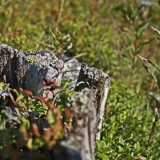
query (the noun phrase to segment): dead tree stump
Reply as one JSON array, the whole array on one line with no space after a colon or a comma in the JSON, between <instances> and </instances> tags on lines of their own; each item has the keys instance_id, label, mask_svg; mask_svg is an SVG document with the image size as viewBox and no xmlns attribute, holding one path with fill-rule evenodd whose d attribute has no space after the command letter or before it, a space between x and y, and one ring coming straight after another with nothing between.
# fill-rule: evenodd
<instances>
[{"instance_id":1,"label":"dead tree stump","mask_svg":"<svg viewBox=\"0 0 160 160\"><path fill-rule=\"evenodd\" d=\"M82 62L82 64L77 81L75 85L75 90L78 93L72 97L70 102L70 106L73 111L75 115L74 121L71 131L66 135L64 140L62 141L59 149L54 151L53 158L61 160L94 160L95 139L100 139L100 137L102 126L103 115L109 87L110 81L110 77L103 72L93 67L88 67L88 65ZM56 86L60 86L63 79L63 69L65 65L63 61L58 59L55 54L48 50L40 50L33 52L20 52L16 49L14 49L6 44L0 43L0 81L10 83L10 87L18 89L21 88L31 90L35 96L40 95L47 99L48 98L52 98L55 93L49 92L48 88L44 84L43 82L45 78L45 83L56 82Z\"/></svg>"},{"instance_id":2,"label":"dead tree stump","mask_svg":"<svg viewBox=\"0 0 160 160\"><path fill-rule=\"evenodd\" d=\"M76 92L77 91L80 91L85 88L89 88L92 96L94 107L94 108L96 111L96 128L95 137L96 139L100 139L101 132L102 126L102 122L104 113L105 105L108 93L110 81L110 77L108 75L101 71L93 67L88 67L88 65L84 63L82 63L82 64L78 79L77 78L77 83L75 87Z\"/></svg>"},{"instance_id":3,"label":"dead tree stump","mask_svg":"<svg viewBox=\"0 0 160 160\"><path fill-rule=\"evenodd\" d=\"M39 96L40 95L46 98L52 98L53 95L43 83L43 78L47 79L48 83L53 81L54 79L56 80L56 84L60 86L62 78L62 71L64 64L62 60L58 60L58 59L55 55L55 54L48 50L40 50L33 52L18 52L18 50L14 49L13 48L2 43L0 43L0 81L7 82L5 83L10 83L10 86L17 89L21 88L31 90L35 96Z\"/></svg>"}]
</instances>

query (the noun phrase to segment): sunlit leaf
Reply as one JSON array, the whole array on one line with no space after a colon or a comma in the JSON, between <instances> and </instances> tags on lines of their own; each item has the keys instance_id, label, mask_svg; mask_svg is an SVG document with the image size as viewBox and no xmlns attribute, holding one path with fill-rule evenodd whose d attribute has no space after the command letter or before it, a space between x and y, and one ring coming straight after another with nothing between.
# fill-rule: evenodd
<instances>
[{"instance_id":1,"label":"sunlit leaf","mask_svg":"<svg viewBox=\"0 0 160 160\"><path fill-rule=\"evenodd\" d=\"M44 97L40 96L36 97L36 98L45 104L46 104L46 101Z\"/></svg>"},{"instance_id":2,"label":"sunlit leaf","mask_svg":"<svg viewBox=\"0 0 160 160\"><path fill-rule=\"evenodd\" d=\"M102 159L103 160L109 160L109 157L104 153L100 153L100 152L96 154L97 157Z\"/></svg>"},{"instance_id":3,"label":"sunlit leaf","mask_svg":"<svg viewBox=\"0 0 160 160\"><path fill-rule=\"evenodd\" d=\"M146 42L144 42L139 45L136 49L136 54L140 54L139 53L143 48L145 45L151 43L148 41Z\"/></svg>"},{"instance_id":4,"label":"sunlit leaf","mask_svg":"<svg viewBox=\"0 0 160 160\"><path fill-rule=\"evenodd\" d=\"M149 60L148 59L148 63L149 63L153 66L159 71L160 71L160 65L156 64L156 63Z\"/></svg>"},{"instance_id":5,"label":"sunlit leaf","mask_svg":"<svg viewBox=\"0 0 160 160\"><path fill-rule=\"evenodd\" d=\"M33 96L33 95L32 91L28 90L27 91L26 89L22 91L23 93L29 95L29 96Z\"/></svg>"},{"instance_id":6,"label":"sunlit leaf","mask_svg":"<svg viewBox=\"0 0 160 160\"><path fill-rule=\"evenodd\" d=\"M143 64L143 65L146 70L154 79L155 83L156 83L159 90L160 90L160 82L155 75L148 67Z\"/></svg>"},{"instance_id":7,"label":"sunlit leaf","mask_svg":"<svg viewBox=\"0 0 160 160\"><path fill-rule=\"evenodd\" d=\"M51 124L55 123L56 119L55 121L55 115L54 117L53 111L49 110L48 111L47 116L47 120L49 124Z\"/></svg>"},{"instance_id":8,"label":"sunlit leaf","mask_svg":"<svg viewBox=\"0 0 160 160\"><path fill-rule=\"evenodd\" d=\"M140 39L139 38L144 32L146 30L149 23L149 20L143 22L135 29L137 30L136 34L137 32L136 39Z\"/></svg>"}]
</instances>

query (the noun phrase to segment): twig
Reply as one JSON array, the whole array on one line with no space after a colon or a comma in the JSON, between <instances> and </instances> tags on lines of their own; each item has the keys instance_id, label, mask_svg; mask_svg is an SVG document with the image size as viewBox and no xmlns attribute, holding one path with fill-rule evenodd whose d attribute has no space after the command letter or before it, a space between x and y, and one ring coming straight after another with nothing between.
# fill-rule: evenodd
<instances>
[{"instance_id":1,"label":"twig","mask_svg":"<svg viewBox=\"0 0 160 160\"><path fill-rule=\"evenodd\" d=\"M150 27L159 35L160 35L160 31L152 26Z\"/></svg>"},{"instance_id":2,"label":"twig","mask_svg":"<svg viewBox=\"0 0 160 160\"><path fill-rule=\"evenodd\" d=\"M9 87L8 89L8 93L10 98L14 105L15 107L16 103L14 99L12 94L11 93Z\"/></svg>"},{"instance_id":3,"label":"twig","mask_svg":"<svg viewBox=\"0 0 160 160\"><path fill-rule=\"evenodd\" d=\"M148 143L146 147L146 151L151 143L151 139L153 135L156 124L156 123L158 119L158 115L156 115L155 118L154 123L153 121L151 132L149 136Z\"/></svg>"},{"instance_id":4,"label":"twig","mask_svg":"<svg viewBox=\"0 0 160 160\"><path fill-rule=\"evenodd\" d=\"M60 9L56 23L56 27L54 28L57 28L61 15L62 11L63 11L64 1L65 0L61 0Z\"/></svg>"},{"instance_id":5,"label":"twig","mask_svg":"<svg viewBox=\"0 0 160 160\"><path fill-rule=\"evenodd\" d=\"M67 62L73 59L75 59L83 56L87 54L88 53L81 53L77 55L66 60L63 62Z\"/></svg>"}]
</instances>

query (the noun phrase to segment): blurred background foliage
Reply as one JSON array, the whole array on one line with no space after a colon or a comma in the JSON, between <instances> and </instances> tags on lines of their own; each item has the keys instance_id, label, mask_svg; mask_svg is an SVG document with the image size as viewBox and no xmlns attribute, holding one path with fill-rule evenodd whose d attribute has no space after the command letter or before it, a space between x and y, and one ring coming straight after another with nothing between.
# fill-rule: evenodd
<instances>
[{"instance_id":1,"label":"blurred background foliage","mask_svg":"<svg viewBox=\"0 0 160 160\"><path fill-rule=\"evenodd\" d=\"M154 119L154 114L152 114L147 97L149 91L157 91L156 86L152 77L148 75L143 66L141 61L137 59L137 54L150 59L159 64L160 54L158 53L160 46L151 27L159 28L159 16L160 8L157 2L151 0L149 1L135 0L63 0L31 0L0 0L0 41L20 50L27 51L31 51L39 49L48 49L55 51L50 46L54 44L50 31L56 34L58 29L64 35L69 34L73 45L71 49L65 53L69 56L75 56L85 52L87 54L78 59L90 65L100 69L109 74L112 79L111 86L106 108L102 136L102 141L97 142L97 149L96 156L100 159L123 159L138 159L145 157L148 159L158 159L160 156L160 147L158 146L160 141L159 132L159 127L157 127L150 146L147 151L145 149ZM160 78L158 72L152 67L158 80ZM117 142L118 138L122 142ZM160 122L158 121L157 126L159 126ZM140 149L135 150L136 147Z\"/></svg>"},{"instance_id":2,"label":"blurred background foliage","mask_svg":"<svg viewBox=\"0 0 160 160\"><path fill-rule=\"evenodd\" d=\"M112 78L126 77L130 84L135 82L138 86L147 81L143 76L143 74L139 74L139 79L137 76L138 71L144 72L142 68L135 56L136 53L140 53L146 57L151 57L154 53L157 60L159 58L155 48L158 44L153 47L150 42L154 39L153 33L149 26L152 25L157 27L158 17L158 4L154 3L150 6L144 6L140 5L140 2L131 0L126 1L124 0L119 1L117 0L112 1L108 0L85 0L81 1L75 0L76 1L69 0L53 1L35 0L31 1L27 0L23 1L17 0L12 1L10 0L6 1L2 0L0 3L0 35L1 41L10 45L20 50L24 50L28 51L32 50L36 50L40 48L44 48L43 43L37 43L37 40L45 43L52 44L52 41L49 30L50 27L54 32L57 26L63 34L70 33L73 43L73 47L67 54L70 56L76 55L82 53L88 53L79 60L81 60L110 74ZM142 82L142 77L144 78Z\"/></svg>"}]
</instances>

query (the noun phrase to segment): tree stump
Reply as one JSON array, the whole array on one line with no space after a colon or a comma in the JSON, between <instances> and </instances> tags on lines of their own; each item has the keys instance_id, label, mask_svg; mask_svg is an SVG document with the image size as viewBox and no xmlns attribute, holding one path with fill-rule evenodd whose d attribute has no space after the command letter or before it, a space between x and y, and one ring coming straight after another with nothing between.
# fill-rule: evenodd
<instances>
[{"instance_id":1,"label":"tree stump","mask_svg":"<svg viewBox=\"0 0 160 160\"><path fill-rule=\"evenodd\" d=\"M94 160L94 156L95 142L94 137L95 137L96 117L96 111L94 108L92 97L89 90L86 88L81 91L82 92L77 92L77 94L71 98L70 105L70 107L74 113L75 116L73 125L71 131L66 135L65 140L61 142L60 151L57 151L55 155L57 157L54 159L65 160Z\"/></svg>"},{"instance_id":2,"label":"tree stump","mask_svg":"<svg viewBox=\"0 0 160 160\"><path fill-rule=\"evenodd\" d=\"M110 77L103 72L93 67L88 67L88 64L82 63L78 78L75 82L76 82L74 90L78 93L72 97L70 103L70 107L74 113L75 117L73 120L73 125L70 132L66 134L65 139L61 143L59 149L54 151L53 158L61 160L94 160L95 139L100 139L104 110L110 83ZM56 93L51 93L48 87L45 83L50 83L54 82L54 85L60 86L63 79L63 69L65 65L63 61L58 59L55 54L48 50L40 50L33 52L20 52L16 49L14 49L6 44L0 43L0 80L6 83L10 83L10 87L18 89L21 88L31 90L35 96L42 96L47 99L53 97ZM74 76L77 74L69 74ZM73 77L69 77L67 78L73 79Z\"/></svg>"},{"instance_id":3,"label":"tree stump","mask_svg":"<svg viewBox=\"0 0 160 160\"><path fill-rule=\"evenodd\" d=\"M80 91L85 88L89 88L91 93L94 105L94 109L96 110L96 130L95 137L96 139L100 139L101 132L102 126L102 122L104 113L105 105L108 93L110 81L110 77L106 74L98 69L97 69L93 67L88 67L88 65L84 63L82 63L82 64L78 79L77 78L77 83L75 87L76 92L77 91Z\"/></svg>"},{"instance_id":4,"label":"tree stump","mask_svg":"<svg viewBox=\"0 0 160 160\"><path fill-rule=\"evenodd\" d=\"M10 86L17 89L21 88L31 90L35 96L40 96L40 95L46 98L51 98L53 97L53 93L49 91L49 88L43 84L43 79L45 78L48 82L49 83L53 81L54 80L56 81L56 85L60 86L62 78L62 71L64 64L62 60L58 60L58 59L55 55L55 54L48 50L40 50L33 52L18 52L18 50L14 49L13 48L2 43L0 43L0 81L7 82L5 83L10 83Z\"/></svg>"}]
</instances>

